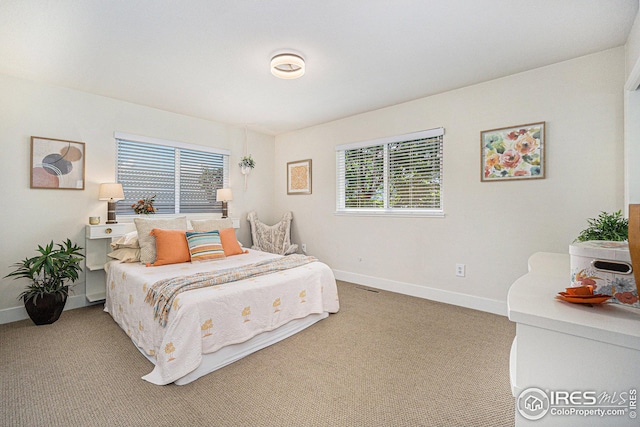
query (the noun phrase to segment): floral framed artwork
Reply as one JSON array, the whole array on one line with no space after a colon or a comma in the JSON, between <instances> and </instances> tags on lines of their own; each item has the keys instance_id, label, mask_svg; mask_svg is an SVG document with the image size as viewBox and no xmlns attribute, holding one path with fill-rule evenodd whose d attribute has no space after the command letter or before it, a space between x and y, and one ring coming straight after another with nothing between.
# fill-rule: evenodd
<instances>
[{"instance_id":1,"label":"floral framed artwork","mask_svg":"<svg viewBox=\"0 0 640 427\"><path fill-rule=\"evenodd\" d=\"M84 190L85 184L85 144L81 142L53 139L31 136L31 170L30 187L36 189L63 189Z\"/></svg>"},{"instance_id":2,"label":"floral framed artwork","mask_svg":"<svg viewBox=\"0 0 640 427\"><path fill-rule=\"evenodd\" d=\"M287 163L287 195L312 194L312 162L311 158L306 160L296 161Z\"/></svg>"},{"instance_id":3,"label":"floral framed artwork","mask_svg":"<svg viewBox=\"0 0 640 427\"><path fill-rule=\"evenodd\" d=\"M530 179L540 179L545 177L545 122L541 122L483 131L480 136L481 142L481 181L496 181Z\"/></svg>"}]
</instances>

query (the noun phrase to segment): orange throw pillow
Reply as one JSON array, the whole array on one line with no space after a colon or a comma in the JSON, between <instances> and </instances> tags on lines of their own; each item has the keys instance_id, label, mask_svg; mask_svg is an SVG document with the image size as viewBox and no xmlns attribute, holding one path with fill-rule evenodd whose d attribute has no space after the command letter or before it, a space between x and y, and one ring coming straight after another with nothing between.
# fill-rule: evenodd
<instances>
[{"instance_id":1,"label":"orange throw pillow","mask_svg":"<svg viewBox=\"0 0 640 427\"><path fill-rule=\"evenodd\" d=\"M239 244L236 236L234 228L226 228L228 229L219 230L220 237L224 252L225 256L229 256L234 255L241 254L245 253Z\"/></svg>"},{"instance_id":2,"label":"orange throw pillow","mask_svg":"<svg viewBox=\"0 0 640 427\"><path fill-rule=\"evenodd\" d=\"M157 251L156 261L151 265L156 266L179 263L190 262L190 253L185 230L172 230L155 228L151 230L150 235L154 236L156 241L156 253Z\"/></svg>"}]
</instances>

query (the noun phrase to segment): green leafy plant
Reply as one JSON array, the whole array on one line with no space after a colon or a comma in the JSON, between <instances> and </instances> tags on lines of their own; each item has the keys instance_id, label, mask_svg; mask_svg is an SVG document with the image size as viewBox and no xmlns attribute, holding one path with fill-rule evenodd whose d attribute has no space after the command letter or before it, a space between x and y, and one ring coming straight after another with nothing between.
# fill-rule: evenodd
<instances>
[{"instance_id":1,"label":"green leafy plant","mask_svg":"<svg viewBox=\"0 0 640 427\"><path fill-rule=\"evenodd\" d=\"M69 287L78 279L81 268L80 263L85 256L80 251L84 249L67 240L55 248L53 241L43 247L39 245L37 250L40 254L12 265L17 269L4 277L26 278L32 281L18 298L27 301L33 299L34 303L45 294L58 293L66 297L69 291Z\"/></svg>"},{"instance_id":2,"label":"green leafy plant","mask_svg":"<svg viewBox=\"0 0 640 427\"><path fill-rule=\"evenodd\" d=\"M628 240L628 219L623 217L621 211L611 213L601 212L597 218L591 218L587 220L589 227L583 230L575 240L580 242L594 240L623 241Z\"/></svg>"},{"instance_id":3,"label":"green leafy plant","mask_svg":"<svg viewBox=\"0 0 640 427\"><path fill-rule=\"evenodd\" d=\"M239 164L240 167L247 167L253 169L255 166L255 162L252 158L251 155L247 155L249 156L244 156L241 160Z\"/></svg>"}]
</instances>

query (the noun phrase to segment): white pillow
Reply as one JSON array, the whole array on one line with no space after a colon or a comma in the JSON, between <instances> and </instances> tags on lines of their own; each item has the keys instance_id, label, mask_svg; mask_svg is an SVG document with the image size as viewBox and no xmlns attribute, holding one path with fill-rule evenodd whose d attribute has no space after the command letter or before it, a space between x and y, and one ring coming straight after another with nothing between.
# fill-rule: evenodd
<instances>
[{"instance_id":1,"label":"white pillow","mask_svg":"<svg viewBox=\"0 0 640 427\"><path fill-rule=\"evenodd\" d=\"M108 254L109 257L120 260L121 262L126 263L140 262L140 248L120 248L113 251Z\"/></svg>"},{"instance_id":2,"label":"white pillow","mask_svg":"<svg viewBox=\"0 0 640 427\"><path fill-rule=\"evenodd\" d=\"M135 218L134 221L136 226L140 248L140 261L145 264L155 262L157 254L155 237L149 234L153 228L172 230L187 230L187 224L186 217L177 217L179 218L165 219L149 219Z\"/></svg>"},{"instance_id":3,"label":"white pillow","mask_svg":"<svg viewBox=\"0 0 640 427\"><path fill-rule=\"evenodd\" d=\"M114 241L110 243L111 248L115 250L115 249L126 248L140 248L138 239L138 235L137 231L133 231L126 234Z\"/></svg>"},{"instance_id":4,"label":"white pillow","mask_svg":"<svg viewBox=\"0 0 640 427\"><path fill-rule=\"evenodd\" d=\"M233 228L233 221L229 218L224 219L217 219L195 220L190 220L193 230L197 232L205 232L212 231L221 230L229 228Z\"/></svg>"}]
</instances>

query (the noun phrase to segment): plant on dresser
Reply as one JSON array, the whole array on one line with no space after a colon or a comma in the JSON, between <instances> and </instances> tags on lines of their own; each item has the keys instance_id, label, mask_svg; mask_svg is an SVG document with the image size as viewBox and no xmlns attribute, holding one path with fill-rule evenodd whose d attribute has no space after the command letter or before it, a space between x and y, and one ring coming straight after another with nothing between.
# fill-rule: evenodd
<instances>
[{"instance_id":1,"label":"plant on dresser","mask_svg":"<svg viewBox=\"0 0 640 427\"><path fill-rule=\"evenodd\" d=\"M79 273L82 269L80 263L84 256L80 251L83 249L68 239L64 242L56 244L52 241L44 247L39 245L37 249L38 255L13 264L16 269L4 277L25 278L31 281L19 296L23 301L28 314L36 325L49 324L57 321L65 306L70 288L79 277Z\"/></svg>"},{"instance_id":2,"label":"plant on dresser","mask_svg":"<svg viewBox=\"0 0 640 427\"><path fill-rule=\"evenodd\" d=\"M582 242L595 240L616 241L626 241L628 238L628 220L622 216L621 210L611 213L601 212L597 218L591 218L587 220L589 226L585 229L581 231L579 235L574 242Z\"/></svg>"}]
</instances>

